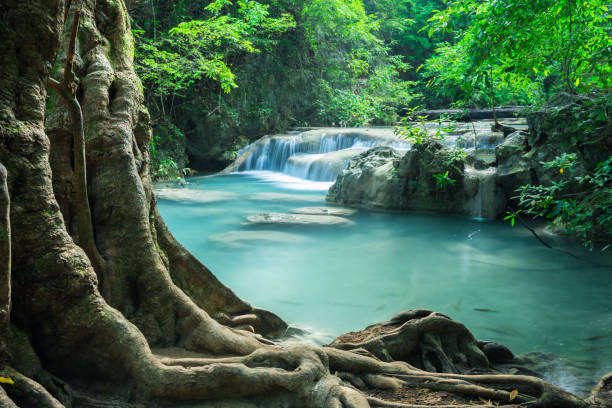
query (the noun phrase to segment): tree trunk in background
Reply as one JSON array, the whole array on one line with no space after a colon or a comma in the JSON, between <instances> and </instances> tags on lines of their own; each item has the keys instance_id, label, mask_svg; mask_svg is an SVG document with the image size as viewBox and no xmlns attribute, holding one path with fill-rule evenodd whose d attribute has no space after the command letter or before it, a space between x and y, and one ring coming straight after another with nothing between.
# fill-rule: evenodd
<instances>
[{"instance_id":1,"label":"tree trunk in background","mask_svg":"<svg viewBox=\"0 0 612 408\"><path fill-rule=\"evenodd\" d=\"M7 171L0 162L0 364L4 364L7 360L7 346L6 342L8 338L9 329L11 293L10 284L11 258L10 235L9 208L10 207L7 183Z\"/></svg>"}]
</instances>

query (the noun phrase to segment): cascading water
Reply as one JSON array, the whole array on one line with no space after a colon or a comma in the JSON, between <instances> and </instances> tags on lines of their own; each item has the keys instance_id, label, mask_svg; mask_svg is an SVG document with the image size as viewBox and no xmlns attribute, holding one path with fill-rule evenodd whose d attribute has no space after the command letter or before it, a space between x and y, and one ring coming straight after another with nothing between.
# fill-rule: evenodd
<instances>
[{"instance_id":1,"label":"cascading water","mask_svg":"<svg viewBox=\"0 0 612 408\"><path fill-rule=\"evenodd\" d=\"M295 135L282 135L265 137L242 150L241 156L225 171L266 171L281 172L296 177L316 181L334 181L340 171L344 168L352 158L374 146L390 145L399 150L406 150L410 148L410 144L396 137L390 129L367 130L363 129L345 131L341 129L324 129L309 131Z\"/></svg>"},{"instance_id":2,"label":"cascading water","mask_svg":"<svg viewBox=\"0 0 612 408\"><path fill-rule=\"evenodd\" d=\"M471 199L466 203L469 207L469 212L473 217L478 219L487 218L494 218L495 214L499 213L497 206L503 204L503 194L501 188L498 187L496 181L496 168L490 168L483 170L478 170L468 167L465 168L466 179L465 181L468 185L467 192L472 192Z\"/></svg>"},{"instance_id":3,"label":"cascading water","mask_svg":"<svg viewBox=\"0 0 612 408\"><path fill-rule=\"evenodd\" d=\"M350 160L371 147L378 146L389 146L401 152L411 148L411 143L397 136L392 128L358 128L354 129L338 128L323 128L310 130L299 133L266 136L241 150L235 162L225 169L224 173L248 171L268 171L280 173L307 180L330 182L335 180L337 176L347 165ZM452 131L443 132L441 142L451 148L492 152L504 139L503 133L491 132L492 121L479 121L472 123L455 123ZM424 125L431 135L440 135L440 126L436 121ZM526 124L521 120L507 121L518 129L526 129Z\"/></svg>"}]
</instances>

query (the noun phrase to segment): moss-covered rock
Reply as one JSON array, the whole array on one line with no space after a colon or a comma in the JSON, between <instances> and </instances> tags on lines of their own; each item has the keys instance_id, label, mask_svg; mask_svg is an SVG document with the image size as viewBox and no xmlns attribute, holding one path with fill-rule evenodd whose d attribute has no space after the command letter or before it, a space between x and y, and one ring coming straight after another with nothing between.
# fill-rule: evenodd
<instances>
[{"instance_id":1,"label":"moss-covered rock","mask_svg":"<svg viewBox=\"0 0 612 408\"><path fill-rule=\"evenodd\" d=\"M416 145L402 157L397 151L388 147L377 147L369 150L351 161L346 169L338 177L335 184L331 187L326 198L329 203L359 206L389 210L431 211L446 213L463 214L478 217L495 218L503 213L505 206L504 195L497 183L495 169L491 167L481 170L467 166L463 156L435 141L428 141Z\"/></svg>"}]
</instances>

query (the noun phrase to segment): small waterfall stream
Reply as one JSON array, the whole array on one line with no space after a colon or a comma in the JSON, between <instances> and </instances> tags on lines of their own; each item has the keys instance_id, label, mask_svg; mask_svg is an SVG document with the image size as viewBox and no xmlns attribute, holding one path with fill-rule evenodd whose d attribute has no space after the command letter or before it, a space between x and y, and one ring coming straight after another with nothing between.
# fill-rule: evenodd
<instances>
[{"instance_id":1,"label":"small waterfall stream","mask_svg":"<svg viewBox=\"0 0 612 408\"><path fill-rule=\"evenodd\" d=\"M411 144L393 135L393 128L385 129L319 129L293 135L278 135L265 137L245 148L234 164L229 167L225 172L238 171L266 171L281 172L299 178L316 181L334 181L340 171L346 167L350 159L375 146L391 146L399 150L408 150Z\"/></svg>"},{"instance_id":2,"label":"small waterfall stream","mask_svg":"<svg viewBox=\"0 0 612 408\"><path fill-rule=\"evenodd\" d=\"M479 177L478 182L478 190L477 195L475 199L476 203L476 218L481 219L482 219L482 181Z\"/></svg>"},{"instance_id":3,"label":"small waterfall stream","mask_svg":"<svg viewBox=\"0 0 612 408\"><path fill-rule=\"evenodd\" d=\"M495 214L499 212L498 206L503 204L503 198L498 196L501 194L503 196L502 190L496 186L496 168L488 168L484 170L478 170L467 166L465 170L466 178L466 192L472 197L467 201L468 212L473 217L478 219L487 218L495 218Z\"/></svg>"}]
</instances>

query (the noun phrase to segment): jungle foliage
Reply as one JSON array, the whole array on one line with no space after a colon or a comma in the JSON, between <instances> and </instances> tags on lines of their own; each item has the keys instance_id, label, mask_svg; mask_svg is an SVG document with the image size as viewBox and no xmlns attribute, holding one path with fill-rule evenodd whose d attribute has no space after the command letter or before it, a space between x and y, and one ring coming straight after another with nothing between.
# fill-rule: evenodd
<instances>
[{"instance_id":1,"label":"jungle foliage","mask_svg":"<svg viewBox=\"0 0 612 408\"><path fill-rule=\"evenodd\" d=\"M317 125L356 126L394 123L403 107L414 104L419 94L416 88L417 74L412 67L423 63L434 48L434 41L420 31L435 8L444 6L441 0L415 1L307 0L291 1L281 0L239 1L221 0L142 0L131 9L137 39L136 56L137 70L144 84L147 104L152 114L155 127L154 169L164 159L171 158L180 167L186 166L186 157L173 153L168 142L185 150L194 134L218 131L220 141L227 133L229 139L218 156L238 150L252 138L287 127Z\"/></svg>"},{"instance_id":2,"label":"jungle foliage","mask_svg":"<svg viewBox=\"0 0 612 408\"><path fill-rule=\"evenodd\" d=\"M494 103L532 104L542 102L558 91L577 92L586 92L596 89L609 89L612 85L612 55L611 18L608 2L600 0L459 0L449 1L446 8L435 13L429 20L431 25L427 34L446 33L453 36L453 40L440 42L434 56L429 59L423 67L429 95L443 101L489 106Z\"/></svg>"},{"instance_id":3,"label":"jungle foliage","mask_svg":"<svg viewBox=\"0 0 612 408\"><path fill-rule=\"evenodd\" d=\"M151 147L154 176L180 179L201 150L206 150L205 162L213 160L210 169L228 164L239 149L259 136L293 126L331 125L340 126L394 125L401 116L417 116L420 108L472 107L479 108L511 104L538 107L560 92L597 94L604 101L602 113L587 108L584 114L597 116L597 130L579 118L566 130L573 151L588 138L600 137L610 119L608 109L612 84L612 24L608 1L600 0L171 0L141 0L131 8L137 40L136 55L137 70L144 83L147 103L153 117L155 133ZM553 218L590 243L593 235L610 228L608 215L610 198L609 161L598 160L599 166L581 179L570 183L582 185L581 194L565 198L566 185L526 186L519 200L524 212ZM424 125L399 127L407 138L417 142L424 137ZM197 168L207 167L201 161L193 164ZM444 183L443 173L438 181Z\"/></svg>"}]
</instances>

